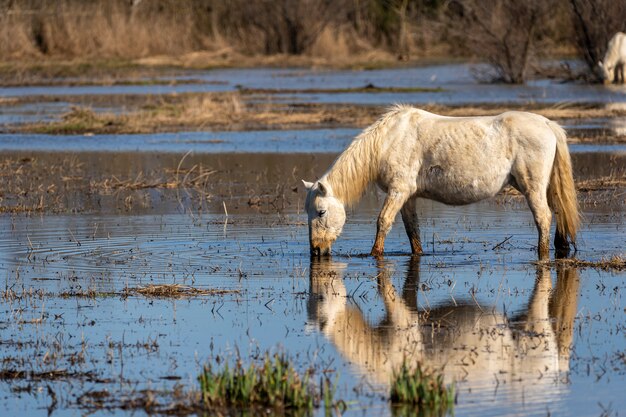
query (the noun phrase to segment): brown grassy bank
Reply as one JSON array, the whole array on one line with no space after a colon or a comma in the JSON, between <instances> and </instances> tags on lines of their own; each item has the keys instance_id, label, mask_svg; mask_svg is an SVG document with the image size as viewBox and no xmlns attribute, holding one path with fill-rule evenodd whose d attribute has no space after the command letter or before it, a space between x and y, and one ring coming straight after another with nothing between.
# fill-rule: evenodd
<instances>
[{"instance_id":1,"label":"brown grassy bank","mask_svg":"<svg viewBox=\"0 0 626 417\"><path fill-rule=\"evenodd\" d=\"M152 98L143 99L136 97L130 99L136 108L119 114L95 112L88 106L75 105L57 121L9 126L4 128L11 131L57 134L141 133L211 130L298 129L316 128L326 126L363 126L374 120L380 115L381 109L376 107L352 106L326 106L310 104L279 104L268 102L250 102L238 92L163 96L156 100Z\"/></svg>"},{"instance_id":2,"label":"brown grassy bank","mask_svg":"<svg viewBox=\"0 0 626 417\"><path fill-rule=\"evenodd\" d=\"M155 96L110 96L96 96L72 97L67 100L74 106L57 120L4 126L4 131L56 134L148 133L186 131L237 131L267 129L313 129L329 127L349 127L362 128L372 123L387 109L383 106L367 106L338 104L276 103L271 96L282 91L253 90L230 93L196 93ZM583 104L487 105L453 106L437 105L427 105L419 107L432 112L450 116L474 116L493 115L510 110L532 111L554 120L570 119L619 118L626 116L626 107L617 105ZM607 134L590 136L569 135L572 142L586 142L621 143L626 141L626 135ZM125 111L117 113L93 111L92 106L118 106ZM10 100L0 104L4 106L14 106L32 102L32 98Z\"/></svg>"}]
</instances>

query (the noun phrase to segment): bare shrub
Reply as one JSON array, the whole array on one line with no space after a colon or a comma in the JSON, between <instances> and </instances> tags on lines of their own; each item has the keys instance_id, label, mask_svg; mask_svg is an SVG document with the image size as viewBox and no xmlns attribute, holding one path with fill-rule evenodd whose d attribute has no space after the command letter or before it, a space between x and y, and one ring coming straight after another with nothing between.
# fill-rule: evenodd
<instances>
[{"instance_id":1,"label":"bare shrub","mask_svg":"<svg viewBox=\"0 0 626 417\"><path fill-rule=\"evenodd\" d=\"M461 42L477 57L487 62L495 73L490 80L508 83L523 83L527 78L531 62L536 57L537 45L541 40L543 27L550 5L550 1L536 0L519 1L515 0L457 0L450 3L449 12L452 27L457 38Z\"/></svg>"},{"instance_id":2,"label":"bare shrub","mask_svg":"<svg viewBox=\"0 0 626 417\"><path fill-rule=\"evenodd\" d=\"M245 0L233 0L226 8L222 6L219 31L228 37L237 39L242 47L247 52L260 52L266 54L300 54L306 51L316 40L322 31L333 21L337 20L344 2L329 0L259 0L252 2Z\"/></svg>"},{"instance_id":3,"label":"bare shrub","mask_svg":"<svg viewBox=\"0 0 626 417\"><path fill-rule=\"evenodd\" d=\"M338 62L348 57L372 51L374 47L363 38L358 36L354 28L350 25L345 24L338 26L334 24L326 27L319 35L309 48L307 52L314 57L321 57Z\"/></svg>"},{"instance_id":4,"label":"bare shrub","mask_svg":"<svg viewBox=\"0 0 626 417\"><path fill-rule=\"evenodd\" d=\"M601 75L598 69L598 63L603 57L609 41L617 31L626 31L626 2L615 0L569 0L573 20L575 43L580 57L586 63L588 71L587 76L594 81L601 81Z\"/></svg>"},{"instance_id":5,"label":"bare shrub","mask_svg":"<svg viewBox=\"0 0 626 417\"><path fill-rule=\"evenodd\" d=\"M445 41L446 31L441 22L442 13L448 0L353 0L346 3L346 15L348 20L360 37L376 47L385 49L396 54L399 59L406 59L416 55L424 55L429 51L440 47Z\"/></svg>"}]
</instances>

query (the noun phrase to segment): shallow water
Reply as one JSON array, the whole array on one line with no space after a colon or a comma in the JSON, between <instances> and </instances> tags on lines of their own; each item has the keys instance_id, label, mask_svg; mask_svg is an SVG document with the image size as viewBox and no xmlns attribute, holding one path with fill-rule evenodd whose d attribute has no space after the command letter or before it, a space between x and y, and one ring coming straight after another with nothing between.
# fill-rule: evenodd
<instances>
[{"instance_id":1,"label":"shallow water","mask_svg":"<svg viewBox=\"0 0 626 417\"><path fill-rule=\"evenodd\" d=\"M624 299L626 273L595 269L535 266L536 227L524 200L505 197L464 207L451 207L428 201L418 203L425 256L412 259L402 225L398 221L388 237L384 261L369 258L381 196L371 192L348 216L348 222L330 260L310 260L300 178L315 179L358 132L355 128L310 130L78 136L0 134L0 149L5 157L52 166L69 157L81 178L66 183L60 177L55 190L63 196L62 214L0 214L0 260L5 296L0 302L0 406L5 415L82 415L89 410L88 393L121 398L146 389L172 389L178 384L194 388L203 363L218 356L232 359L238 350L247 362L268 350L282 350L292 355L298 368L332 369L338 377L338 397L350 403L347 415L394 415L386 400L390 368L404 357L443 369L447 381L457 383L458 401L454 415L565 416L613 415L626 408L622 392L626 382ZM182 89L234 89L236 84L266 88L325 88L373 85L445 87L433 99L463 101L463 97L521 101L556 100L612 101L625 99L621 89L538 81L527 87L478 86L465 67L456 65L397 70L367 71L230 70L188 74L191 79L206 76L207 85L88 87L89 95L134 89L141 94ZM623 189L608 190L602 195L581 195L584 215L577 257L588 261L624 254L626 214ZM195 165L215 170L201 204L184 190L100 191L88 187L90 180L135 178ZM626 155L625 145L574 145L570 147L577 179L624 175ZM204 289L235 290L239 293L181 298L150 298L123 290L147 285L177 283ZM11 113L0 107L0 123L15 123L21 110L30 117L53 118L60 107L33 106ZM0 94L80 94L82 87L55 89L36 87L0 90ZM586 134L620 122L570 120L563 123ZM397 94L346 97L351 100L397 100ZM99 410L97 414L132 415L133 410ZM67 371L57 379L45 373L54 370ZM135 196L135 204L126 205L127 196ZM16 377L7 370L27 373Z\"/></svg>"},{"instance_id":2,"label":"shallow water","mask_svg":"<svg viewBox=\"0 0 626 417\"><path fill-rule=\"evenodd\" d=\"M179 132L173 133L80 135L10 134L0 134L0 151L88 152L148 152L181 153L189 152L202 153L274 153L278 154L301 153L339 153L360 133L361 129L338 128L336 129L290 130L270 130L235 132ZM571 153L584 152L610 152L620 154L626 153L626 144L603 145L570 144Z\"/></svg>"},{"instance_id":3,"label":"shallow water","mask_svg":"<svg viewBox=\"0 0 626 417\"><path fill-rule=\"evenodd\" d=\"M334 154L232 154L191 155L185 164L200 164L217 169L211 204L199 213L166 193L154 193L150 205L120 211L117 205L125 195L89 195L80 214L0 215L0 263L5 287L23 296L1 301L0 350L4 369L34 372L33 376L0 381L0 402L8 415L43 414L53 402L48 386L57 397L54 415L80 415L86 410L75 402L85 393L106 391L118 397L143 389L171 388L178 383L192 387L203 362L218 355L231 358L238 349L246 361L263 351L280 349L294 356L298 367L330 368L338 373L338 397L350 402L349 414L392 414L385 399L390 368L404 356L437 367L445 365L446 381L457 383L458 401L455 415L593 415L626 407L621 392L626 381L624 330L624 274L592 269L535 267L536 230L525 201L501 199L462 207L452 207L421 200L419 210L425 255L412 261L402 225L397 222L386 243L387 256L381 262L366 256L372 244L380 198L371 193L349 214L344 234L335 245L333 259L316 262L309 259L307 228L298 190L290 191L285 205L264 209L245 203L249 194L297 185L300 177L309 178L332 161ZM607 200L585 203L578 258L592 260L623 254L626 216L622 196L613 194ZM74 154L86 177L114 174L123 177L180 164L181 154L95 152ZM122 294L125 288L176 283L207 289L239 290L238 294L172 299ZM599 152L574 152L574 165L581 175L593 178L624 167L614 152ZM50 164L67 154L23 153ZM52 369L63 369L72 375L57 379L35 376Z\"/></svg>"},{"instance_id":4,"label":"shallow water","mask_svg":"<svg viewBox=\"0 0 626 417\"><path fill-rule=\"evenodd\" d=\"M153 152L184 153L190 151L198 153L257 153L261 152L280 153L295 153L299 152L312 153L329 152L336 153L343 149L359 131L355 129L318 129L314 130L255 131L235 132L186 132L168 133L95 135L91 136L77 135L66 136L31 134L0 134L0 150L11 151L52 151L75 152L98 151L131 152Z\"/></svg>"},{"instance_id":5,"label":"shallow water","mask_svg":"<svg viewBox=\"0 0 626 417\"><path fill-rule=\"evenodd\" d=\"M206 81L205 84L149 85L92 86L54 86L8 87L0 88L0 96L4 97L121 94L163 94L201 92L234 91L238 88L260 89L306 89L361 88L370 84L379 87L420 88L441 88L445 91L431 93L353 93L331 94L294 94L275 96L277 100L286 99L305 102L374 104L381 105L396 103L429 103L452 104L485 103L537 103L592 102L596 103L623 102L626 98L626 88L617 86L590 85L544 80L531 81L526 86L511 86L499 84L479 84L472 75L472 66L461 64L449 64L407 68L362 71L342 70L266 69L233 69L202 71L191 71L187 74L168 78L182 80L190 79Z\"/></svg>"},{"instance_id":6,"label":"shallow water","mask_svg":"<svg viewBox=\"0 0 626 417\"><path fill-rule=\"evenodd\" d=\"M93 375L87 379L29 382L33 392L12 393L27 382L0 383L0 400L8 414L43 412L50 401L47 384L61 397L56 415L80 415L70 399L89 390L119 391L173 386L177 381L194 386L200 363L216 354L232 356L236 348L245 354L279 348L296 356L298 365L328 366L338 371L338 397L353 402L347 415L358 415L363 409L383 415L390 413L383 396L390 366L401 352L436 367L445 364L447 381L457 380L458 400L456 415L594 415L603 411L598 404L618 410L626 406L620 394L626 380L624 355L624 275L588 269L546 270L533 266L535 231L527 208L486 203L456 209L425 201L419 207L426 253L419 262L407 256L408 245L401 226L394 228L387 242L388 257L382 262L356 256L368 252L373 239L375 208L365 203L350 218L331 261L311 262L307 252L307 231L301 214L289 212L279 219L274 215L205 215L200 218L182 214L152 215L52 215L25 217L0 216L0 265L5 273L5 288L43 290L48 295L2 303L3 318L0 324L0 347L6 368L20 367L40 371L62 368ZM579 257L594 260L623 250L625 211L586 209L585 216L594 220L583 227ZM103 294L152 283L180 283L202 288L237 289L239 294L178 300L112 296L86 298L58 295L91 289ZM85 351L85 361L74 363L71 358ZM333 292L326 290L331 275Z\"/></svg>"}]
</instances>

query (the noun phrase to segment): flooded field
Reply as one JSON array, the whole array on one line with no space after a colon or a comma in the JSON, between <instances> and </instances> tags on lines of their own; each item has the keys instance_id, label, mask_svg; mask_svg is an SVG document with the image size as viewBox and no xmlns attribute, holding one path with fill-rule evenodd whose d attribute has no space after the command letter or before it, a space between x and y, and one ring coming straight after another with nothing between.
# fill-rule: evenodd
<instances>
[{"instance_id":1,"label":"flooded field","mask_svg":"<svg viewBox=\"0 0 626 417\"><path fill-rule=\"evenodd\" d=\"M446 383L456 385L454 415L617 416L626 408L626 316L625 291L626 153L623 118L608 116L582 120L574 119L562 123L585 141L570 146L584 220L575 257L546 264L536 263L536 228L525 200L508 191L493 200L458 208L423 200L418 205L425 255L413 258L400 220L389 234L384 260L367 257L373 241L382 194L372 189L348 214L348 222L329 259L310 259L302 180L319 177L360 129L328 125L306 130L202 131L151 134L63 135L6 132L0 135L1 216L0 265L4 282L0 304L0 406L6 415L118 415L187 414L195 411L185 406L198 388L197 378L206 363L258 362L268 351L288 354L298 370L312 369L315 381L327 376L336 386L335 398L343 404L327 412L348 415L420 415L413 409L390 407L389 384L392 372L404 360L441 370ZM437 100L478 103L491 97L501 105L544 99L551 102L577 100L606 104L624 102L625 90L538 81L526 88L477 85L462 66L367 72L314 72L299 70L220 71L176 76L211 81L205 84L180 84L181 88L234 89L236 84L251 88L350 88L364 85L443 88ZM62 110L50 104L61 95L115 93L109 86L61 87L0 88L0 97L31 95L26 122L54 119ZM398 99L420 103L420 93L327 94L353 104L387 104ZM1 123L19 123L20 110L0 106ZM140 94L159 94L164 86L137 86ZM326 100L324 95L301 93L294 101ZM101 108L120 108L103 102ZM158 293L165 286L176 291Z\"/></svg>"},{"instance_id":2,"label":"flooded field","mask_svg":"<svg viewBox=\"0 0 626 417\"><path fill-rule=\"evenodd\" d=\"M456 64L430 66L402 69L387 69L364 71L308 70L304 69L232 69L203 72L199 71L180 72L176 75L146 80L124 80L124 85L73 85L76 80L68 79L57 80L49 85L0 88L0 96L7 97L36 96L56 96L97 95L198 93L235 91L239 89L250 89L275 90L281 100L293 97L302 102L330 102L372 104L386 104L390 102L439 102L449 104L536 102L561 103L566 102L590 102L623 101L626 91L624 87L562 83L557 80L543 80L531 81L527 86L513 86L494 84L478 84L472 74L473 66ZM323 90L333 89L338 90L359 89L369 85L379 87L438 89L442 91L386 93L378 94L359 93L325 94ZM281 94L281 90L301 91L299 93Z\"/></svg>"}]
</instances>

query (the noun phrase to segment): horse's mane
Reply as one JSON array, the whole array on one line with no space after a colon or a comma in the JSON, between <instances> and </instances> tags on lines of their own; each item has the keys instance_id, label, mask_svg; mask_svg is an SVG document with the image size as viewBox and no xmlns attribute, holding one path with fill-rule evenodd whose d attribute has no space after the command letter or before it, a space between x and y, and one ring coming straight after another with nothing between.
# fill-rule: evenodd
<instances>
[{"instance_id":1,"label":"horse's mane","mask_svg":"<svg viewBox=\"0 0 626 417\"><path fill-rule=\"evenodd\" d=\"M370 183L376 180L379 172L379 160L381 144L388 132L388 122L398 114L413 107L402 105L395 105L377 121L359 134L339 157L335 161L329 170L322 178L328 181L333 191L335 197L339 199L344 205L351 205L359 200Z\"/></svg>"}]
</instances>

